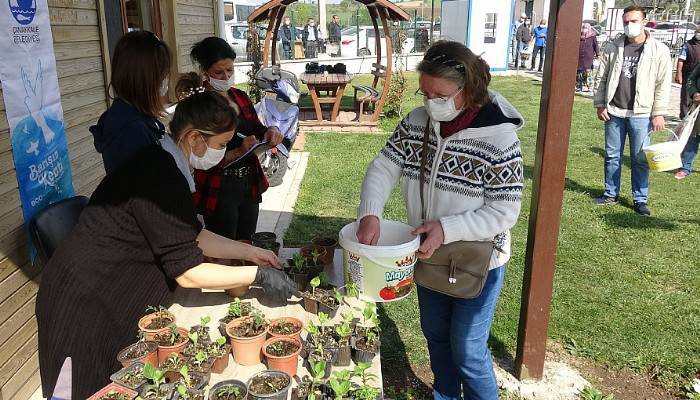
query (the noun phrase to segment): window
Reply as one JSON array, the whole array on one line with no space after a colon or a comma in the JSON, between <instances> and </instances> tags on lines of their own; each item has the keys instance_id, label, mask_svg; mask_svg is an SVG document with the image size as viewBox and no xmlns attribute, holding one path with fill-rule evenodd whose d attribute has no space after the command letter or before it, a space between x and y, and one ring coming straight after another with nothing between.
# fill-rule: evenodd
<instances>
[{"instance_id":1,"label":"window","mask_svg":"<svg viewBox=\"0 0 700 400\"><path fill-rule=\"evenodd\" d=\"M486 13L485 31L484 38L484 43L496 43L496 29L497 13Z\"/></svg>"},{"instance_id":2,"label":"window","mask_svg":"<svg viewBox=\"0 0 700 400\"><path fill-rule=\"evenodd\" d=\"M161 29L158 0L121 0L122 18L125 33L138 30L147 30L153 32L160 37L161 36Z\"/></svg>"},{"instance_id":3,"label":"window","mask_svg":"<svg viewBox=\"0 0 700 400\"><path fill-rule=\"evenodd\" d=\"M247 21L248 16L254 11L256 7L251 5L237 5L235 6L236 10L236 14L237 22L243 22Z\"/></svg>"},{"instance_id":4,"label":"window","mask_svg":"<svg viewBox=\"0 0 700 400\"><path fill-rule=\"evenodd\" d=\"M224 17L225 21L230 21L234 19L234 7L232 2L224 2Z\"/></svg>"}]
</instances>

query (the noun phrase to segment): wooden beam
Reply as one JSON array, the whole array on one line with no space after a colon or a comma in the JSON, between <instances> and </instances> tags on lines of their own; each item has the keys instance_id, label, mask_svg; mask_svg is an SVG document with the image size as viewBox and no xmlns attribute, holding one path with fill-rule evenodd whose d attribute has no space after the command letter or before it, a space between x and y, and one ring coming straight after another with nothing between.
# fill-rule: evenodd
<instances>
[{"instance_id":1,"label":"wooden beam","mask_svg":"<svg viewBox=\"0 0 700 400\"><path fill-rule=\"evenodd\" d=\"M98 0L97 4L100 36L100 45L101 59L104 79L104 83L106 98L105 104L108 106L111 105L111 99L109 95L109 85L111 81L111 60L109 46L109 41L105 8L104 0Z\"/></svg>"},{"instance_id":2,"label":"wooden beam","mask_svg":"<svg viewBox=\"0 0 700 400\"><path fill-rule=\"evenodd\" d=\"M274 24L280 9L280 7L276 7L271 10L269 15L268 28L265 37L262 58L262 67L266 67L268 64L270 53L270 48ZM250 24L249 30L254 34L258 34L257 33L255 24Z\"/></svg>"},{"instance_id":3,"label":"wooden beam","mask_svg":"<svg viewBox=\"0 0 700 400\"><path fill-rule=\"evenodd\" d=\"M388 95L389 89L391 84L393 69L393 46L389 29L388 21L388 10L383 7L378 7L377 10L381 18L385 37L387 56L387 62L383 86L380 99L375 104L375 108L372 117L372 121L378 121L382 110ZM378 43L382 43L379 35L377 35L376 39ZM374 81L378 83L379 76L375 76Z\"/></svg>"},{"instance_id":4,"label":"wooden beam","mask_svg":"<svg viewBox=\"0 0 700 400\"><path fill-rule=\"evenodd\" d=\"M286 6L281 5L275 19L271 48L272 60L272 65L275 65L277 60L277 45L276 45L278 37L278 33L281 22L286 10Z\"/></svg>"},{"instance_id":5,"label":"wooden beam","mask_svg":"<svg viewBox=\"0 0 700 400\"><path fill-rule=\"evenodd\" d=\"M550 8L548 42L540 108L540 115L533 180L533 188L526 254L518 340L516 355L516 376L520 379L542 379L543 373L558 239L567 159L580 35L578 30L570 27L580 26L584 0L553 0Z\"/></svg>"},{"instance_id":6,"label":"wooden beam","mask_svg":"<svg viewBox=\"0 0 700 400\"><path fill-rule=\"evenodd\" d=\"M380 33L377 20L378 16L377 9L373 6L368 5L367 8L371 17L375 33L375 52L377 59L377 63L381 64L382 59L381 52L381 48ZM375 77L374 85L372 85L376 87L377 80Z\"/></svg>"}]
</instances>

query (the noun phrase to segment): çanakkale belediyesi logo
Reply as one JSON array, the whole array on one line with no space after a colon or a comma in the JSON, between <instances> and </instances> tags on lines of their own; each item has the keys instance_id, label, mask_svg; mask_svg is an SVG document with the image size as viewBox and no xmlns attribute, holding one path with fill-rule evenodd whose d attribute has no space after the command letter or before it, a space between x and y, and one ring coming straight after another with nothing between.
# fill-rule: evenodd
<instances>
[{"instance_id":1,"label":"\u00e7anakkale belediyesi logo","mask_svg":"<svg viewBox=\"0 0 700 400\"><path fill-rule=\"evenodd\" d=\"M36 0L8 0L11 13L17 22L22 25L26 25L32 22L36 12Z\"/></svg>"}]
</instances>

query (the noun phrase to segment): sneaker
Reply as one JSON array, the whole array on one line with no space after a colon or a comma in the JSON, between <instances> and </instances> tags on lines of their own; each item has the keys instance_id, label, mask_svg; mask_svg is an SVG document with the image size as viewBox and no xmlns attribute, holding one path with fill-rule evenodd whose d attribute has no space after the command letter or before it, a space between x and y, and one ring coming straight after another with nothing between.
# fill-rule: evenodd
<instances>
[{"instance_id":1,"label":"sneaker","mask_svg":"<svg viewBox=\"0 0 700 400\"><path fill-rule=\"evenodd\" d=\"M652 214L647 206L647 203L643 202L634 202L634 204L633 208L636 213L643 216L649 216Z\"/></svg>"},{"instance_id":2,"label":"sneaker","mask_svg":"<svg viewBox=\"0 0 700 400\"><path fill-rule=\"evenodd\" d=\"M617 204L618 200L617 198L609 197L611 196L602 195L599 197L594 199L593 202L596 205L610 205Z\"/></svg>"},{"instance_id":3,"label":"sneaker","mask_svg":"<svg viewBox=\"0 0 700 400\"><path fill-rule=\"evenodd\" d=\"M678 180L681 180L685 178L689 175L689 173L685 171L679 170L679 171L675 173L674 177Z\"/></svg>"}]
</instances>

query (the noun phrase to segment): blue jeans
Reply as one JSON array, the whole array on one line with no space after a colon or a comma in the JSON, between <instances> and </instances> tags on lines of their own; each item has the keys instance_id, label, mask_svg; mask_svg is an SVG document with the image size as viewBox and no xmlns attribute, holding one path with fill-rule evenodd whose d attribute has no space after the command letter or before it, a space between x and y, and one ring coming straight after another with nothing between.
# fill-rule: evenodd
<instances>
[{"instance_id":1,"label":"blue jeans","mask_svg":"<svg viewBox=\"0 0 700 400\"><path fill-rule=\"evenodd\" d=\"M504 281L505 265L490 271L480 297L472 299L458 299L418 286L418 293L422 331L427 340L432 370L434 374L433 396L435 400L460 399L463 393L465 400L498 400L498 388L490 354L487 344L497 301Z\"/></svg>"},{"instance_id":2,"label":"blue jeans","mask_svg":"<svg viewBox=\"0 0 700 400\"><path fill-rule=\"evenodd\" d=\"M697 155L700 142L700 137L693 133L691 137L688 140L681 155L683 166L679 169L688 173L690 173L692 169L692 164L694 160Z\"/></svg>"},{"instance_id":3,"label":"blue jeans","mask_svg":"<svg viewBox=\"0 0 700 400\"><path fill-rule=\"evenodd\" d=\"M648 134L652 129L651 119L643 117L620 118L610 115L611 120L605 123L605 158L604 162L605 180L605 196L616 198L620 195L622 161L626 136L629 136L630 148L632 194L634 202L647 202L649 181L649 168L642 148L650 143Z\"/></svg>"}]
</instances>

